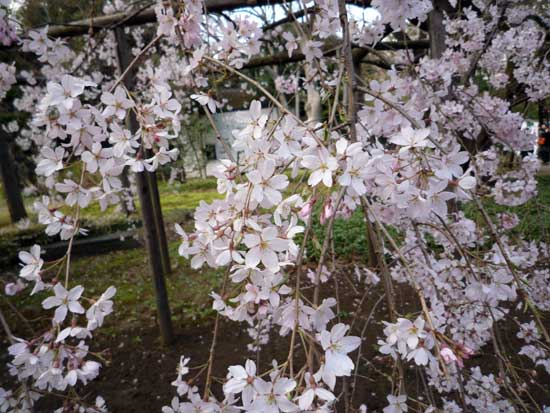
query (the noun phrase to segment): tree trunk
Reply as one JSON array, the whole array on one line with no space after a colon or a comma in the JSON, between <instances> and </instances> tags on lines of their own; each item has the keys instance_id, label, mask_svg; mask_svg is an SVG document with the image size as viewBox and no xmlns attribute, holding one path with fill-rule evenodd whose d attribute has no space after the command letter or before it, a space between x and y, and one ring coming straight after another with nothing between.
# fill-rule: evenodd
<instances>
[{"instance_id":1,"label":"tree trunk","mask_svg":"<svg viewBox=\"0 0 550 413\"><path fill-rule=\"evenodd\" d=\"M446 33L444 23L445 12L449 13L452 9L452 7L447 0L432 0L433 8L429 15L429 26L430 48L431 58L436 59L441 57L446 49L445 38Z\"/></svg>"},{"instance_id":2,"label":"tree trunk","mask_svg":"<svg viewBox=\"0 0 550 413\"><path fill-rule=\"evenodd\" d=\"M150 188L149 192L152 199L153 215L157 228L158 242L160 249L164 274L167 275L171 273L171 267L168 246L161 205L156 173L145 173L149 176L148 181ZM125 48L117 50L120 67L125 68L131 62L130 49L123 28L117 27L115 30L115 36L118 44L123 44ZM124 84L128 90L132 90L135 82L135 69L124 78Z\"/></svg>"},{"instance_id":3,"label":"tree trunk","mask_svg":"<svg viewBox=\"0 0 550 413\"><path fill-rule=\"evenodd\" d=\"M27 217L27 216L16 171L14 160L10 150L10 146L8 142L8 134L0 127L0 173L2 178L6 200L10 214L11 222L14 223Z\"/></svg>"},{"instance_id":4,"label":"tree trunk","mask_svg":"<svg viewBox=\"0 0 550 413\"><path fill-rule=\"evenodd\" d=\"M321 121L321 114L322 110L321 103L321 98L319 93L316 88L312 86L307 89L307 99L305 107L306 112L307 116L306 124L313 125Z\"/></svg>"},{"instance_id":5,"label":"tree trunk","mask_svg":"<svg viewBox=\"0 0 550 413\"><path fill-rule=\"evenodd\" d=\"M125 168L121 174L120 178L122 183L123 190L122 201L122 209L127 217L135 210L135 205L134 201L132 197L131 184L128 176L128 172Z\"/></svg>"},{"instance_id":6,"label":"tree trunk","mask_svg":"<svg viewBox=\"0 0 550 413\"><path fill-rule=\"evenodd\" d=\"M144 171L136 174L138 191L141 207L145 240L149 258L149 263L154 283L159 324L163 341L166 345L172 343L174 339L169 305L164 276L167 272L166 260L168 256L168 250L158 195L158 188L156 184L156 174ZM131 61L129 46L126 37L122 28L118 27L115 31L117 46L117 55L122 73ZM131 70L123 81L128 90L132 90L135 82L135 71ZM139 128L135 113L131 111L128 120L129 126L132 133L136 133Z\"/></svg>"}]
</instances>

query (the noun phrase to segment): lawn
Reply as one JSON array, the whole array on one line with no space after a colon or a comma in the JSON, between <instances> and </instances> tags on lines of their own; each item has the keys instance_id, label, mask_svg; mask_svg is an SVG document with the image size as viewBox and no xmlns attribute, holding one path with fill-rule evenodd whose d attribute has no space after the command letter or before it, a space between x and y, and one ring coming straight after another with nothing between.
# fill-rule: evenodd
<instances>
[{"instance_id":1,"label":"lawn","mask_svg":"<svg viewBox=\"0 0 550 413\"><path fill-rule=\"evenodd\" d=\"M200 320L211 313L209 294L219 281L216 271L205 269L196 271L190 269L187 262L177 255L178 242L175 238L172 229L175 222L187 224L191 213L201 200L209 202L220 197L216 190L216 181L212 179L195 179L185 183L177 183L170 186L161 182L159 188L163 213L168 230L170 255L173 269L172 273L166 280L175 320L184 319L190 321ZM107 286L114 285L117 289L117 318L129 324L153 318L155 314L155 299L152 282L149 273L147 257L142 248L117 251L108 254L74 258L72 265L72 283L84 285L91 295L101 294ZM105 213L95 204L83 212L83 220L98 232L111 229L117 230L124 227L128 221L125 215L112 207ZM44 241L48 238L42 235L43 228L37 224L26 230L20 230L11 224L3 228L2 238L7 241L16 234L23 234L26 242L38 232L39 239ZM29 310L43 297L41 295L31 298L18 297L17 305L22 311ZM139 218L139 203L136 212L130 218L135 221ZM33 202L31 197L27 202L27 206Z\"/></svg>"},{"instance_id":2,"label":"lawn","mask_svg":"<svg viewBox=\"0 0 550 413\"><path fill-rule=\"evenodd\" d=\"M216 192L216 179L206 178L208 179L192 179L185 183L181 183L177 182L170 185L167 182L159 181L159 190L164 217L169 221L171 216L176 216L183 211L191 211L199 204L200 200L209 202L222 196ZM96 202L91 205L82 211L82 217L85 221L89 221L97 225L119 221L126 220L126 215L120 211L118 207L114 206L109 207L106 211L101 211L99 204ZM16 233L19 229L10 223L9 212L6 203L2 187L0 185L0 230L2 234L11 233ZM32 206L37 197L31 196L24 199L27 212L30 215L31 221L35 221L35 215ZM139 213L140 205L136 197L136 212L132 215L139 218Z\"/></svg>"}]
</instances>

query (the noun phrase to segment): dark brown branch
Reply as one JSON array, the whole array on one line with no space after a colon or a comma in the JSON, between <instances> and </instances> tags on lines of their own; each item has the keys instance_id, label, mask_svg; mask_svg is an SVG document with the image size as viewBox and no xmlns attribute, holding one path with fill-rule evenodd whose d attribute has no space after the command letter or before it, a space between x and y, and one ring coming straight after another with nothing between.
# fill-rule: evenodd
<instances>
[{"instance_id":1,"label":"dark brown branch","mask_svg":"<svg viewBox=\"0 0 550 413\"><path fill-rule=\"evenodd\" d=\"M537 15L531 14L532 15L528 15L518 24L512 25L512 27L516 27L520 26L527 21L530 20L534 21L536 23L542 28L546 31L550 31L550 25L544 21L541 17Z\"/></svg>"},{"instance_id":2,"label":"dark brown branch","mask_svg":"<svg viewBox=\"0 0 550 413\"><path fill-rule=\"evenodd\" d=\"M402 64L397 64L393 65L383 61L378 60L374 60L364 59L366 60L361 60L360 64L366 64L378 67L385 70L390 70L394 68L398 71L404 70L403 69L407 66Z\"/></svg>"},{"instance_id":3,"label":"dark brown branch","mask_svg":"<svg viewBox=\"0 0 550 413\"><path fill-rule=\"evenodd\" d=\"M48 32L51 37L72 37L87 34L91 27L94 31L119 26L133 26L148 23L156 22L156 16L153 8L148 8L137 13L135 11L114 13L109 15L100 16L71 22L65 24L50 26ZM205 0L205 7L208 13L217 13L245 8L286 3L286 0ZM362 7L370 7L371 0L350 0L346 3L356 5Z\"/></svg>"},{"instance_id":4,"label":"dark brown branch","mask_svg":"<svg viewBox=\"0 0 550 413\"><path fill-rule=\"evenodd\" d=\"M266 25L262 27L262 31L266 32L275 28L281 25L294 21L299 18L307 14L313 13L318 9L315 7L311 7L305 10L302 9L296 12L288 15L288 16L281 19L272 23Z\"/></svg>"},{"instance_id":5,"label":"dark brown branch","mask_svg":"<svg viewBox=\"0 0 550 413\"><path fill-rule=\"evenodd\" d=\"M305 60L305 56L301 53L295 53L289 58L287 51L267 56L261 56L251 59L248 63L243 66L246 68L253 68L271 65L281 65L299 62ZM418 40L420 41L400 42L385 42L379 43L372 48L373 49L381 51L391 51L407 49L416 50L429 48L429 41L425 40ZM329 56L335 54L340 42L328 41L322 49L325 56ZM359 60L368 53L369 49L360 47L353 47L352 52L354 55L354 59Z\"/></svg>"}]
</instances>

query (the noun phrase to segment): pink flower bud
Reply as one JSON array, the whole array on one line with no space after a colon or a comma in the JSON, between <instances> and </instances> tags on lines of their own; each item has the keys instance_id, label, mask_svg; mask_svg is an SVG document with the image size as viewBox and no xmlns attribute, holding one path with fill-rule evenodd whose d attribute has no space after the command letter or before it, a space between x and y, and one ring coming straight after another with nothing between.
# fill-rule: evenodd
<instances>
[{"instance_id":1,"label":"pink flower bud","mask_svg":"<svg viewBox=\"0 0 550 413\"><path fill-rule=\"evenodd\" d=\"M324 204L322 212L320 217L320 221L321 225L324 225L327 219L331 217L334 213L334 210L331 199L327 199L329 200Z\"/></svg>"},{"instance_id":2,"label":"pink flower bud","mask_svg":"<svg viewBox=\"0 0 550 413\"><path fill-rule=\"evenodd\" d=\"M445 346L441 350L440 354L443 360L448 364L456 362L458 362L458 359L456 355L450 348Z\"/></svg>"},{"instance_id":3,"label":"pink flower bud","mask_svg":"<svg viewBox=\"0 0 550 413\"><path fill-rule=\"evenodd\" d=\"M316 199L309 199L304 205L299 212L298 216L304 220L305 220L309 217L312 211L314 205L316 201Z\"/></svg>"}]
</instances>

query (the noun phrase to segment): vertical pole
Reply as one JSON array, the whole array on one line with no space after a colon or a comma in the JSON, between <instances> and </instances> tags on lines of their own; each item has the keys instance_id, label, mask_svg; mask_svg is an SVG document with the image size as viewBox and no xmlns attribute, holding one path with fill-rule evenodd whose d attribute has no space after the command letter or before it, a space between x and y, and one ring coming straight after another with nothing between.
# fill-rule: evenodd
<instances>
[{"instance_id":1,"label":"vertical pole","mask_svg":"<svg viewBox=\"0 0 550 413\"><path fill-rule=\"evenodd\" d=\"M122 210L128 218L132 211L135 211L135 205L131 197L131 184L128 176L128 172L125 168L122 173L120 177L124 191L122 198Z\"/></svg>"},{"instance_id":2,"label":"vertical pole","mask_svg":"<svg viewBox=\"0 0 550 413\"><path fill-rule=\"evenodd\" d=\"M433 8L429 15L429 22L428 20L430 43L430 52L432 59L437 59L441 57L446 48L445 41L445 28L443 23L444 19L444 12L441 0L432 0Z\"/></svg>"},{"instance_id":3,"label":"vertical pole","mask_svg":"<svg viewBox=\"0 0 550 413\"><path fill-rule=\"evenodd\" d=\"M158 236L158 240L161 254L161 258L164 274L167 275L171 273L171 267L166 234L164 222L163 218L157 181L156 172L148 172L147 174L149 178L149 185L151 189L151 194L150 194L154 211L155 226L157 226Z\"/></svg>"},{"instance_id":4,"label":"vertical pole","mask_svg":"<svg viewBox=\"0 0 550 413\"><path fill-rule=\"evenodd\" d=\"M159 194L158 185L156 177L156 173L147 173L149 177L148 182L150 189L149 193L152 199L153 212L154 222L157 227L158 243L160 247L160 251L164 274L167 275L171 273L171 267L167 240ZM121 69L121 74L131 61L130 50L123 27L116 27L115 34L117 45L122 43L123 47L117 47L117 54ZM128 90L132 90L135 82L135 71L133 70L124 78L124 84Z\"/></svg>"},{"instance_id":5,"label":"vertical pole","mask_svg":"<svg viewBox=\"0 0 550 413\"><path fill-rule=\"evenodd\" d=\"M173 331L171 321L171 316L165 282L160 247L157 242L158 236L156 224L154 218L154 210L151 199L151 195L148 180L148 172L136 173L136 178L141 208L146 246L148 250L150 269L153 276L159 325L163 341L166 345L173 342Z\"/></svg>"},{"instance_id":6,"label":"vertical pole","mask_svg":"<svg viewBox=\"0 0 550 413\"><path fill-rule=\"evenodd\" d=\"M27 216L19 184L19 180L16 171L14 160L10 150L10 146L8 142L9 137L7 132L0 128L0 172L2 179L6 200L12 223L16 222L27 217Z\"/></svg>"},{"instance_id":7,"label":"vertical pole","mask_svg":"<svg viewBox=\"0 0 550 413\"><path fill-rule=\"evenodd\" d=\"M163 242L159 242L160 232L157 224L156 215L161 215L160 200L158 203L159 207L155 212L155 205L153 199L154 195L158 195L158 189L154 192L152 187L156 182L156 176L146 171L136 173L136 179L142 214L145 241L148 252L150 269L153 277L159 325L163 341L166 345L172 343L174 339L169 305L164 276L165 272L163 266L163 249L167 251L166 237ZM122 73L130 62L129 46L123 28L117 27L115 31L119 64ZM134 112L130 112L128 122L131 132L135 133L140 128ZM135 71L131 70L123 81L128 91L133 89L135 78Z\"/></svg>"},{"instance_id":8,"label":"vertical pole","mask_svg":"<svg viewBox=\"0 0 550 413\"><path fill-rule=\"evenodd\" d=\"M429 14L428 23L428 27L430 43L430 54L432 59L438 59L442 57L444 52L446 49L446 32L444 24L445 14L453 16L455 11L455 10L448 0L432 0L432 10Z\"/></svg>"}]
</instances>

